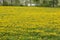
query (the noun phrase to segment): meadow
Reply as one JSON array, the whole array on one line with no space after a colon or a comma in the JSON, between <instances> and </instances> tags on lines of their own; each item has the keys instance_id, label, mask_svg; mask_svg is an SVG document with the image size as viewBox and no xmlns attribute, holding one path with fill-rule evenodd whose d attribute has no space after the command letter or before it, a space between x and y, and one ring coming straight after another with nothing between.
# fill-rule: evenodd
<instances>
[{"instance_id":1,"label":"meadow","mask_svg":"<svg viewBox=\"0 0 60 40\"><path fill-rule=\"evenodd\" d=\"M13 7L9 6L6 6L2 7L4 6L0 6L0 40L60 40L60 8L55 8L41 7L17 7L11 6Z\"/></svg>"}]
</instances>

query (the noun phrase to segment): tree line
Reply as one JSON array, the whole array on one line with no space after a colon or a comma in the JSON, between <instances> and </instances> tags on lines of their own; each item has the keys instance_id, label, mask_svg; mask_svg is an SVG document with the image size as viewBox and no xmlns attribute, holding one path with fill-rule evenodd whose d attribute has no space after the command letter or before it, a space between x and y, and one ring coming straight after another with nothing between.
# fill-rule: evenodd
<instances>
[{"instance_id":1,"label":"tree line","mask_svg":"<svg viewBox=\"0 0 60 40\"><path fill-rule=\"evenodd\" d=\"M38 0L28 0L30 1L26 0L24 1L24 5L22 4L23 0L21 3L21 0L10 0L10 4L7 0L3 0L2 4L0 1L0 5L5 6L28 6L28 4L31 6L35 5L33 6L38 6L51 7L56 7L60 5L58 5L59 1L57 0L49 0L51 1L45 0L42 1ZM41 2L43 3L40 3ZM34 4L33 5L33 3L34 3Z\"/></svg>"}]
</instances>

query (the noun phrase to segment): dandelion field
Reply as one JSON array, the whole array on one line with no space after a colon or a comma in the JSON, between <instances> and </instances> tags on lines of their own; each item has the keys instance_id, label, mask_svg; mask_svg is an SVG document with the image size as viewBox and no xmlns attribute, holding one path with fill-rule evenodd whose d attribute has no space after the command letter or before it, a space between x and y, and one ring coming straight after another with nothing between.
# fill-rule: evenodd
<instances>
[{"instance_id":1,"label":"dandelion field","mask_svg":"<svg viewBox=\"0 0 60 40\"><path fill-rule=\"evenodd\" d=\"M5 7L1 6L0 9L0 40L60 40L60 8L52 8L38 7L10 7L6 6L8 7L3 6Z\"/></svg>"}]
</instances>

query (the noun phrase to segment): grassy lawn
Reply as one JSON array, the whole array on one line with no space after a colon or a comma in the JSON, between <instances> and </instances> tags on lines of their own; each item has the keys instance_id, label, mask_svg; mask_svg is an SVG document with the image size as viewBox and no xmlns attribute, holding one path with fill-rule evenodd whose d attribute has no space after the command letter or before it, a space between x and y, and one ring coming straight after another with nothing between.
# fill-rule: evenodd
<instances>
[{"instance_id":1,"label":"grassy lawn","mask_svg":"<svg viewBox=\"0 0 60 40\"><path fill-rule=\"evenodd\" d=\"M0 40L60 40L60 8L49 8L45 7L47 8L43 7L15 7L13 6L14 7L9 6L11 7L6 6L8 7L4 6L5 7L1 6L0 9Z\"/></svg>"}]
</instances>

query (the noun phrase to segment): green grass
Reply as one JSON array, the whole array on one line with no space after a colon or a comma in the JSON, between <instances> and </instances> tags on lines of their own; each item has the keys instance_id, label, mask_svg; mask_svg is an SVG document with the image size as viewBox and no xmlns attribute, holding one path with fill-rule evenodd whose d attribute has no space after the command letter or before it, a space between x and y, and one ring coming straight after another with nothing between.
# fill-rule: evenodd
<instances>
[{"instance_id":1,"label":"green grass","mask_svg":"<svg viewBox=\"0 0 60 40\"><path fill-rule=\"evenodd\" d=\"M5 7L1 6L0 9L0 40L60 40L60 8L54 8L40 7L15 7L13 6L14 7L9 6L11 7L7 6L8 7L4 6Z\"/></svg>"}]
</instances>

